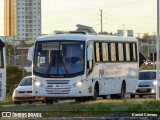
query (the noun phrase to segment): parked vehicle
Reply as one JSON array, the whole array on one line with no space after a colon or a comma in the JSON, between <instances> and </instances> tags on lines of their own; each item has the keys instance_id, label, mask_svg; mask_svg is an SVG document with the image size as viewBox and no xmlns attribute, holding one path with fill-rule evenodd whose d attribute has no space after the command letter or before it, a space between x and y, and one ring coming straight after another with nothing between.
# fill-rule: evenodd
<instances>
[{"instance_id":1,"label":"parked vehicle","mask_svg":"<svg viewBox=\"0 0 160 120\"><path fill-rule=\"evenodd\" d=\"M144 60L144 64L147 65L152 65L154 63L148 59L145 61Z\"/></svg>"},{"instance_id":2,"label":"parked vehicle","mask_svg":"<svg viewBox=\"0 0 160 120\"><path fill-rule=\"evenodd\" d=\"M145 95L155 95L156 93L156 87L157 83L156 78L156 70L143 70L139 72L139 75L138 88L135 92L131 94L131 98L133 98L136 96L134 95L139 95L139 97L143 97Z\"/></svg>"},{"instance_id":3,"label":"parked vehicle","mask_svg":"<svg viewBox=\"0 0 160 120\"><path fill-rule=\"evenodd\" d=\"M32 77L30 76L26 76L28 77L23 78L19 84L17 84L12 96L12 98L15 104L19 104L21 102L29 102L29 104L31 104L35 101L40 101L44 102L44 98L42 97L36 97L32 95Z\"/></svg>"}]
</instances>

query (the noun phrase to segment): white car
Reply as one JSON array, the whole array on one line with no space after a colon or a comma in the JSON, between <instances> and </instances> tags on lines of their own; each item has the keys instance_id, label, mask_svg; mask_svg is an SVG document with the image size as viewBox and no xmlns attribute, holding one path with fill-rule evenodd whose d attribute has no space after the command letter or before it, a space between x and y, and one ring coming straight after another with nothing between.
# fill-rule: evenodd
<instances>
[{"instance_id":1,"label":"white car","mask_svg":"<svg viewBox=\"0 0 160 120\"><path fill-rule=\"evenodd\" d=\"M28 77L23 78L19 84L18 84L13 93L12 98L15 104L19 104L21 102L29 102L29 104L33 103L33 101L40 101L44 102L44 98L42 97L36 97L32 95L32 77L30 76L26 76Z\"/></svg>"},{"instance_id":2,"label":"white car","mask_svg":"<svg viewBox=\"0 0 160 120\"><path fill-rule=\"evenodd\" d=\"M131 94L131 98L133 98L136 96L134 95L139 95L139 97L143 97L145 95L155 95L156 93L156 87L157 83L156 78L156 70L143 70L139 72L138 88L135 92Z\"/></svg>"}]
</instances>

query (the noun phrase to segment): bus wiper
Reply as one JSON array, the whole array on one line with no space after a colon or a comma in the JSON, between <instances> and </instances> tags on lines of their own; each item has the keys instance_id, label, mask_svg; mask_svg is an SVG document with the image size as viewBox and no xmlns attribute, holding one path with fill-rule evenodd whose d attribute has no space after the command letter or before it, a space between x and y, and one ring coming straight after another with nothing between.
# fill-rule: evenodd
<instances>
[{"instance_id":1,"label":"bus wiper","mask_svg":"<svg viewBox=\"0 0 160 120\"><path fill-rule=\"evenodd\" d=\"M46 74L48 75L51 70L51 68L55 66L55 56L53 56L47 70Z\"/></svg>"}]
</instances>

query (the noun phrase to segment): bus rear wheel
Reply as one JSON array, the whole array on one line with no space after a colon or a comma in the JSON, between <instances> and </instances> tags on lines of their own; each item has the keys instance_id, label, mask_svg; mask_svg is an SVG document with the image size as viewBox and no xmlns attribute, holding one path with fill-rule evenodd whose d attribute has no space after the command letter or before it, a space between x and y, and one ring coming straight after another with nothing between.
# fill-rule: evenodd
<instances>
[{"instance_id":1,"label":"bus rear wheel","mask_svg":"<svg viewBox=\"0 0 160 120\"><path fill-rule=\"evenodd\" d=\"M130 94L131 99L132 98L135 98L135 95L134 94Z\"/></svg>"},{"instance_id":2,"label":"bus rear wheel","mask_svg":"<svg viewBox=\"0 0 160 120\"><path fill-rule=\"evenodd\" d=\"M121 94L119 95L119 99L121 99L125 98L125 91L126 91L125 87L126 89L125 84L123 81L121 89Z\"/></svg>"},{"instance_id":3,"label":"bus rear wheel","mask_svg":"<svg viewBox=\"0 0 160 120\"><path fill-rule=\"evenodd\" d=\"M112 99L123 99L125 96L125 91L126 91L125 87L126 89L125 84L123 81L121 89L121 93L119 94L111 94L110 97Z\"/></svg>"}]
</instances>

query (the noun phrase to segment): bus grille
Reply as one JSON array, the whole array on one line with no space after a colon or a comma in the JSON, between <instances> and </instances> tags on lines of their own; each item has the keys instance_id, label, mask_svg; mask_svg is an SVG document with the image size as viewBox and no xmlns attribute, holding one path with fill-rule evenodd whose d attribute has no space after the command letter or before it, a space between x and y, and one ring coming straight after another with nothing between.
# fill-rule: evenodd
<instances>
[{"instance_id":1,"label":"bus grille","mask_svg":"<svg viewBox=\"0 0 160 120\"><path fill-rule=\"evenodd\" d=\"M47 84L46 90L47 94L69 94L70 88L71 86L67 84L69 84L69 80L46 80Z\"/></svg>"},{"instance_id":2,"label":"bus grille","mask_svg":"<svg viewBox=\"0 0 160 120\"><path fill-rule=\"evenodd\" d=\"M46 80L47 84L68 84L69 82L69 80Z\"/></svg>"}]
</instances>

